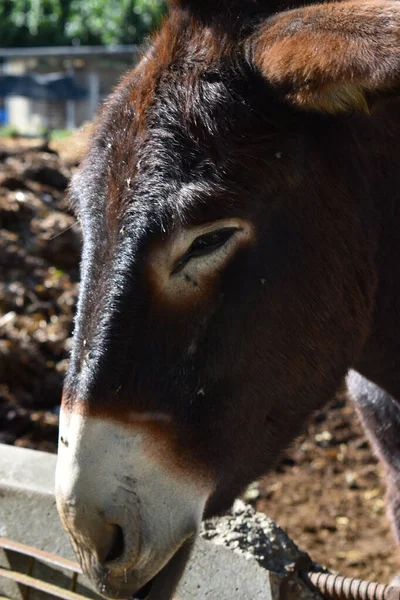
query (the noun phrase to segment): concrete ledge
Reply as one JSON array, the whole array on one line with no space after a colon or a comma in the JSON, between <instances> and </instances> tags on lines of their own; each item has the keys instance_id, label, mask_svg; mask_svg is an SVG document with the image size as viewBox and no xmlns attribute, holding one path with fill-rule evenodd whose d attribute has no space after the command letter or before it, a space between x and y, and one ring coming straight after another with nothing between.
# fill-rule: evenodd
<instances>
[{"instance_id":1,"label":"concrete ledge","mask_svg":"<svg viewBox=\"0 0 400 600\"><path fill-rule=\"evenodd\" d=\"M176 595L180 600L279 600L279 587L289 564L303 554L280 528L266 517L239 501L228 515L205 523L189 564ZM42 452L0 445L0 535L70 559L75 560L70 543L62 528L58 517L53 490L56 456ZM309 591L300 580L294 580L286 593L286 600L312 600L319 597ZM52 567L38 566L35 575L58 585L68 584L68 575ZM0 594L16 600L23 600L20 587L0 578ZM15 554L0 551L0 566L16 569L23 568ZM91 589L89 583L82 577L77 591L93 598L100 598ZM49 596L40 592L35 592L30 595L31 600L48 600Z\"/></svg>"}]
</instances>

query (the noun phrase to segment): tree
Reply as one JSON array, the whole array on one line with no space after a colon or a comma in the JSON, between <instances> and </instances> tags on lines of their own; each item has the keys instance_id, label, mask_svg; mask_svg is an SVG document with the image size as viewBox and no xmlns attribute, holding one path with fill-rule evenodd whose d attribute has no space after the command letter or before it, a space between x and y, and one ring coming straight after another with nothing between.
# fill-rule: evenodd
<instances>
[{"instance_id":1,"label":"tree","mask_svg":"<svg viewBox=\"0 0 400 600\"><path fill-rule=\"evenodd\" d=\"M58 45L138 43L158 24L165 10L164 0L0 0L0 42L2 46L45 46Z\"/></svg>"},{"instance_id":2,"label":"tree","mask_svg":"<svg viewBox=\"0 0 400 600\"><path fill-rule=\"evenodd\" d=\"M107 44L141 42L148 32L158 24L163 13L164 5L160 0L115 0L111 2L107 0L72 0L71 7L71 17L67 25L67 34L69 39L78 40L82 43L102 43Z\"/></svg>"}]
</instances>

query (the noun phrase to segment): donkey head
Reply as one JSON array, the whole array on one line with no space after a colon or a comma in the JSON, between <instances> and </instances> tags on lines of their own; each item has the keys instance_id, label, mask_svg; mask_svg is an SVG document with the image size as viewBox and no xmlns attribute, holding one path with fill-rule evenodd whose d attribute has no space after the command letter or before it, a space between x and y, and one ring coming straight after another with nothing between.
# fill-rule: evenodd
<instances>
[{"instance_id":1,"label":"donkey head","mask_svg":"<svg viewBox=\"0 0 400 600\"><path fill-rule=\"evenodd\" d=\"M57 481L57 499L60 516L84 568L103 595L118 598L169 598L180 576L201 518L227 508L243 487L270 468L300 430L310 412L334 395L368 335L375 287L373 210L370 187L374 177L369 143L360 143L359 130L366 130L372 147L375 127L366 112L370 94L394 85L399 77L400 2L385 0L364 0L300 8L268 17L261 1L235 4L216 2L214 13L207 3L178 2L137 68L124 79L104 106L87 155L71 186L71 199L81 217L84 238L80 290L73 349L62 403Z\"/></svg>"}]
</instances>

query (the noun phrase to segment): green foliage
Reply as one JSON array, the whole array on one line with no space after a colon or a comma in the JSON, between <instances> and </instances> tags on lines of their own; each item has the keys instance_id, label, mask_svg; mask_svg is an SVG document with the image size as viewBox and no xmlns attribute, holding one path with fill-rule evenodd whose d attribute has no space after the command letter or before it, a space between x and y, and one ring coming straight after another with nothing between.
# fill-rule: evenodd
<instances>
[{"instance_id":1,"label":"green foliage","mask_svg":"<svg viewBox=\"0 0 400 600\"><path fill-rule=\"evenodd\" d=\"M51 45L140 43L143 39L159 22L165 10L164 0L0 0L0 46L47 46Z\"/></svg>"},{"instance_id":2,"label":"green foliage","mask_svg":"<svg viewBox=\"0 0 400 600\"><path fill-rule=\"evenodd\" d=\"M13 137L19 136L18 135L18 130L15 126L11 125L3 125L5 126L0 126L0 138Z\"/></svg>"},{"instance_id":3,"label":"green foliage","mask_svg":"<svg viewBox=\"0 0 400 600\"><path fill-rule=\"evenodd\" d=\"M72 135L72 131L68 129L55 129L50 132L50 139L51 141L58 140L66 139Z\"/></svg>"},{"instance_id":4,"label":"green foliage","mask_svg":"<svg viewBox=\"0 0 400 600\"><path fill-rule=\"evenodd\" d=\"M79 39L81 43L94 43L98 40L105 44L124 43L132 43L132 40L140 42L147 33L158 24L163 11L163 3L159 0L119 0L115 1L103 0L71 0L71 18L67 25L67 34L70 39Z\"/></svg>"}]
</instances>

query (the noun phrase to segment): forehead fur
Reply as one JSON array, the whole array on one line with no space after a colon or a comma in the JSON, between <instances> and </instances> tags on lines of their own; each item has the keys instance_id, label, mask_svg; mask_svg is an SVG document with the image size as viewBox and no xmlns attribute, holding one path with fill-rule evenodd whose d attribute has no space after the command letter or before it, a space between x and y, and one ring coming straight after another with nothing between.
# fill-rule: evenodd
<instances>
[{"instance_id":1,"label":"forehead fur","mask_svg":"<svg viewBox=\"0 0 400 600\"><path fill-rule=\"evenodd\" d=\"M130 133L135 135L140 142L149 129L159 125L168 125L167 118L164 124L159 119L174 107L181 112L181 126L193 120L193 110L203 110L207 108L210 98L206 96L203 103L196 103L193 95L206 80L204 76L208 71L208 81L216 82L221 67L234 59L235 53L235 40L230 28L221 28L218 23L206 27L187 11L173 11L137 67L124 78L104 107L102 115L103 129L98 131L98 140L106 130L119 136L121 127L131 126Z\"/></svg>"},{"instance_id":2,"label":"forehead fur","mask_svg":"<svg viewBox=\"0 0 400 600\"><path fill-rule=\"evenodd\" d=\"M84 176L75 180L81 197L96 197L96 204L102 201L106 211L107 228L112 228L129 206L135 205L136 219L139 211L146 212L146 219L151 212L158 223L176 218L184 218L186 212L190 210L197 192L205 194L212 189L213 197L224 190L219 188L222 178L226 186L228 169L239 159L242 166L245 154L255 154L245 146L255 143L266 120L264 103L267 84L248 64L232 31L217 24L204 25L186 11L174 10L136 69L127 75L104 106L91 149L83 166ZM239 137L241 157L234 156Z\"/></svg>"}]
</instances>

